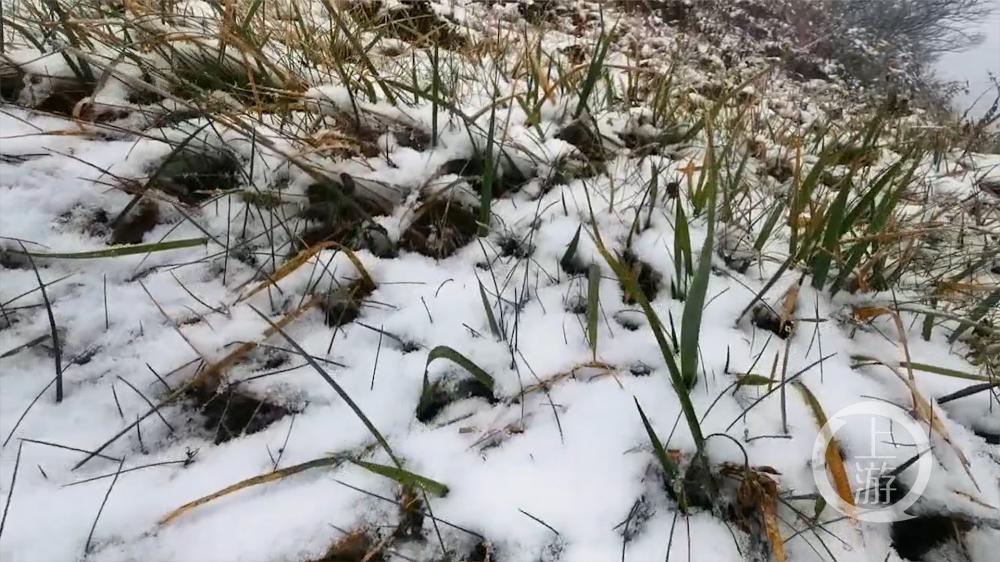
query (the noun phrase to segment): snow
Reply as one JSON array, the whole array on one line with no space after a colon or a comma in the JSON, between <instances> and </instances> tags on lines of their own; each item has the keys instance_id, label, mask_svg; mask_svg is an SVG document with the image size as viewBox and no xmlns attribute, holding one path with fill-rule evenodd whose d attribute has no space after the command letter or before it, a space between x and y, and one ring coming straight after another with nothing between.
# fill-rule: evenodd
<instances>
[{"instance_id":1,"label":"snow","mask_svg":"<svg viewBox=\"0 0 1000 562\"><path fill-rule=\"evenodd\" d=\"M705 150L694 144L676 159L615 154L604 174L543 190L538 180L493 202L493 233L439 261L410 251L382 259L363 249L356 255L376 284L355 322L331 328L315 309L284 328L331 375L372 421L410 471L446 484L450 494L429 501L444 543L461 557L484 537L505 561L621 559L656 560L676 560L748 560L748 533L707 509L683 516L666 492L635 402L647 413L657 434L689 461L695 449L657 345L638 306L624 304L622 289L586 231L594 224L611 247L622 247L655 167L663 178L680 178L686 163L702 161ZM399 517L394 503L399 485L347 462L255 486L202 505L166 525L159 522L174 509L243 480L335 453L389 465L390 459L344 401L280 336L230 368L224 380L238 390L296 411L257 432L218 445L189 401L168 405L147 419L103 451L104 456L72 469L86 454L39 444L35 439L91 451L150 408L128 383L155 403L196 375L194 361L217 362L241 342L260 340L268 325L250 306L277 320L313 291L348 285L360 275L343 251L322 250L272 288L241 299L294 251L287 237L269 243L275 230L234 192L196 208L163 198L160 224L144 235L144 243L209 237L203 246L148 254L86 260L35 258L59 332L65 389L64 402L55 403L49 320L31 267L1 265L0 302L17 319L0 330L0 353L41 337L43 342L0 359L0 439L0 496L11 497L0 542L2 560L192 560L297 561L318 559L347 531L379 527L387 535ZM773 467L781 491L794 495L815 493L810 456L818 430L811 410L791 388L786 398L787 435L783 431L782 396L776 392L745 413L766 387L733 387L736 373L769 374L772 358L782 357L792 375L826 355L830 357L797 378L817 396L828 415L870 396L907 405L910 388L883 367L854 367L859 354L897 365L904 353L890 318L859 327L850 322L851 306L892 304L893 295L831 296L803 286L790 345L736 317L779 268L784 237L766 249L772 256L740 275L714 254L702 325L699 379L690 396L706 434L727 433L741 443L712 437L707 448L713 463ZM140 138L106 139L101 127L5 106L0 114L0 152L28 160L0 162L0 240L6 250L70 252L104 249L107 236L91 228L99 210L114 218L131 198L120 185L147 177L171 150L166 135L176 142L205 123L199 120ZM441 116L440 144L423 152L383 141L384 155L350 163L302 153L281 141L276 122L260 126L274 147L253 146L234 128L204 129L198 142L235 150L253 187L272 186L287 173L285 218L299 210L309 178L284 157L291 153L334 173L345 172L398 198L392 213L376 219L397 242L411 221L418 192L446 188L456 177L436 175L444 163L485 148L491 85L469 95L465 114L478 115L473 133ZM928 503L983 521L997 521L1000 450L972 432L999 423L996 401L985 391L939 407L954 445L969 458L977 490L948 445L935 436L935 475L925 493ZM499 112L502 146L523 170L545 171L577 150L555 136L576 100L559 99L542 107L539 127L530 127L521 109ZM447 344L495 378L496 403L473 397L455 402L426 424L414 418L426 368L430 380L465 377L463 370L443 359L427 364L429 350ZM681 319L684 305L668 294L674 271L674 205L688 202L660 196L648 229L635 236L632 250L665 281L652 305L661 318ZM840 519L829 509L825 545L837 561L896 560L888 526ZM594 367L583 318L570 304L587 297L587 281L560 270L559 261L581 223L578 259L601 267L597 360L611 368ZM912 361L977 373L946 340L942 328L923 342L916 314L903 317ZM782 506L789 560L826 560L815 534L795 533L810 522ZM776 80L777 104L760 108L766 119L786 113L806 127L821 119L822 109L790 102L787 81ZM362 105L366 113L429 129L433 110L428 103L406 112L383 102ZM428 520L423 541L403 541L390 559L438 560L441 548ZM606 136L637 128L641 112L602 110L594 115ZM1000 530L983 524L967 536L972 560L987 560L1000 539ZM915 375L922 394L938 398L968 386L968 382L923 372ZM500 255L499 232L530 241L534 249L528 260ZM305 97L351 107L342 84L316 84ZM970 193L974 176L928 175L944 193ZM868 449L868 435L849 431L839 436L849 459ZM802 274L788 270L765 298L772 306ZM263 269L224 253L244 241ZM492 336L479 286L504 330L502 339ZM700 248L708 235L703 219L692 220L692 247ZM206 2L185 2L186 9L215 17ZM813 500L788 502L811 516ZM650 367L647 377L630 372L639 363ZM548 380L547 392L524 389ZM100 508L89 553L84 549ZM265 365L276 356L287 360L276 368ZM692 92L696 105L710 101Z\"/></svg>"},{"instance_id":2,"label":"snow","mask_svg":"<svg viewBox=\"0 0 1000 562\"><path fill-rule=\"evenodd\" d=\"M442 343L458 349L495 377L500 397L511 398L532 381L530 371L545 379L589 361L582 324L563 302L586 287L558 270L557 262L578 224L587 217L587 189L604 237L612 241L625 235L624 211L609 210L612 188L620 210L637 204L649 168L621 159L612 167L617 181L574 182L533 202L518 195L497 202L494 211L517 236L537 217L540 227L532 238L538 267L529 267L523 286L524 264L494 257L492 242L485 247L497 280L514 279L503 292L506 300L528 293L533 299L518 313L516 370L506 345L489 335L477 283L494 292L490 273L474 266L485 257L476 243L440 262L410 253L390 260L360 254L378 288L358 319L422 347L411 354L384 340L370 390L378 333L356 324L343 327L326 354L333 330L311 313L288 329L308 352L346 365L331 372L415 472L447 483L452 493L431 503L436 516L487 536L509 560L532 560L558 543L562 559L608 559L620 553L622 536L615 529L641 495L659 508L628 548L635 560L662 557L670 503L654 486L646 438L631 401L637 396L661 436L668 435L679 411L653 340L645 330L630 332L612 322L600 322L598 357L617 368L615 376L569 378L522 401L489 405L476 399L453 405L427 426L413 419L427 350ZM337 534L328 527L357 528L363 521L382 522L390 508L337 483L336 479L391 498L393 483L355 468L320 469L218 500L163 528L156 522L180 504L273 468L269 455L289 436L281 467L371 443L362 425L307 366L283 373L242 384L241 388L303 410L259 432L215 447L183 408L171 405L162 413L178 430L172 437L156 417L142 423L144 454L133 431L104 453L126 459L124 467L184 459L186 450L199 451L189 466L176 464L128 472L119 477L96 530L92 558L291 560L319 556ZM207 359L218 359L232 342L256 340L266 327L247 304L272 311L266 291L233 305L252 271L231 259L226 284L205 258L220 249L209 247L93 261L48 260L40 272L46 282L72 274L48 290L62 335L64 364L86 349L97 350L87 364L66 367L66 400L57 406L49 389L29 412L3 451L2 482L9 483L19 439L27 438L91 449L148 407L116 377L123 377L154 398L164 391L145 364L162 375L197 357L132 278L138 270L143 284L173 319L205 320L180 329ZM74 481L115 472L116 462L96 459L75 472L68 469L81 454L25 442L2 547L5 560L78 559L109 479L64 488ZM3 165L3 236L39 241L54 251L93 249L103 244L58 219L73 208L100 206L112 213L127 197L92 181L101 173L54 152L18 166ZM768 277L767 271L734 281L731 274L711 277L702 333L704 378L691 396L702 413L732 378L722 372L728 355L734 371L748 367L766 339L746 326L732 326L733 318ZM837 355L802 377L831 413L867 394L902 400L907 391L896 378L850 368L852 354L869 354L893 362L900 349L871 333L850 337L847 326L819 324L824 352ZM777 468L783 488L807 492L812 486L804 455L817 430L802 402L788 399L790 440L757 439L745 445L751 461ZM52 356L40 347L3 359L0 428L6 437L32 398L52 377ZM60 152L69 152L120 175L135 174L162 150L140 144L95 140L61 137ZM690 547L702 559L735 559L736 544L718 520L703 513L682 522L701 538ZM636 241L637 252L668 279L672 274L672 231L658 211L652 228ZM985 504L1000 505L986 445L951 420L947 422L960 447L970 452ZM723 397L705 420L705 434L724 430L757 391L747 390ZM744 426L750 436L780 433L780 405L773 397L752 410ZM7 349L48 332L46 316L34 313L0 334L0 348ZM941 337L915 348L913 360L975 370L952 355ZM609 319L628 313L609 269L602 265L601 302ZM215 238L225 239L226 208L235 202L225 198L202 209L200 219ZM790 373L819 358L806 328L790 347ZM4 270L3 301L33 288L36 283L29 269ZM348 259L325 250L315 258L343 284L356 275ZM994 415L983 393L953 407L959 421ZM178 224L157 226L147 240L188 238L199 234L195 227L174 216ZM280 283L287 301L304 292L313 268L308 265ZM920 389L937 396L962 387L958 381L922 373ZM803 288L802 308L817 302L821 318L837 314L842 304ZM973 493L955 465L934 483ZM654 302L661 315L679 318L683 305L663 294ZM44 129L58 130L70 124L22 113L14 115ZM711 447L712 457L739 463L741 452L721 443ZM22 122L6 115L0 123L5 138L27 133ZM240 380L263 370L255 361L234 367L228 379ZM669 446L690 451L694 446L682 423ZM649 377L634 377L627 368L639 360L654 368ZM196 296L226 314L211 313L182 290L174 275ZM582 237L579 252L585 262L595 257L592 241ZM454 370L443 361L430 365L432 378ZM866 560L865 550L837 552L845 560ZM864 529L867 539L885 542L884 529ZM109 327L104 327L103 280L107 279ZM484 450L480 440L498 429L502 434ZM560 532L559 537L518 510L532 514ZM125 417L121 419L110 390L113 383ZM189 368L166 379L172 385L191 373ZM470 413L457 424L439 426L439 422ZM37 291L17 304L41 303ZM445 531L451 540L468 541L459 531ZM684 532L671 548L684 552ZM705 237L701 228L693 233L696 247ZM513 309L504 304L508 333ZM568 217L556 203L569 201Z\"/></svg>"}]
</instances>

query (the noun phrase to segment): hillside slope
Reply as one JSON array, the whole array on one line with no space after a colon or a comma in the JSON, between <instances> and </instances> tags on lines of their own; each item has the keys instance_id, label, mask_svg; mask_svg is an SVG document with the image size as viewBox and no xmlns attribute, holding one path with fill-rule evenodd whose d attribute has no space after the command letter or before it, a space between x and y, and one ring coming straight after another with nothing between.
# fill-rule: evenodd
<instances>
[{"instance_id":1,"label":"hillside slope","mask_svg":"<svg viewBox=\"0 0 1000 562\"><path fill-rule=\"evenodd\" d=\"M880 85L858 79L841 58L798 46L786 12L795 2L735 2L725 11L682 2L341 2L308 0L188 2L18 2L7 7L0 110L0 467L0 557L5 560L486 561L990 560L1000 542L1000 281L1000 155L985 153L987 132L948 123L918 103L904 71Z\"/></svg>"}]
</instances>

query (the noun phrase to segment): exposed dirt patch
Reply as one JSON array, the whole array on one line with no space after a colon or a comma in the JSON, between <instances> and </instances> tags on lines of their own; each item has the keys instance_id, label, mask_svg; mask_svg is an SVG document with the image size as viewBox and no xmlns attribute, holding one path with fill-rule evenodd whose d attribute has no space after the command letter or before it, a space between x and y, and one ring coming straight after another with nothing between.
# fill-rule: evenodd
<instances>
[{"instance_id":1,"label":"exposed dirt patch","mask_svg":"<svg viewBox=\"0 0 1000 562\"><path fill-rule=\"evenodd\" d=\"M225 150L198 150L185 148L173 152L163 161L151 170L150 184L188 204L197 204L212 196L215 191L236 189L243 166L235 155Z\"/></svg>"},{"instance_id":2,"label":"exposed dirt patch","mask_svg":"<svg viewBox=\"0 0 1000 562\"><path fill-rule=\"evenodd\" d=\"M631 251L626 251L621 258L622 264L629 268L646 298L650 301L654 301L662 285L662 276L657 272L648 264L640 260ZM623 301L627 304L637 304L636 298L623 285Z\"/></svg>"},{"instance_id":3,"label":"exposed dirt patch","mask_svg":"<svg viewBox=\"0 0 1000 562\"><path fill-rule=\"evenodd\" d=\"M110 241L112 245L125 244L138 244L142 242L146 233L152 230L160 221L160 214L159 205L156 201L149 199L144 199L138 204L138 208L122 217L118 223L112 226ZM101 211L95 220L99 222L104 211ZM107 215L102 216L107 223Z\"/></svg>"},{"instance_id":4,"label":"exposed dirt patch","mask_svg":"<svg viewBox=\"0 0 1000 562\"><path fill-rule=\"evenodd\" d=\"M478 224L475 210L443 195L430 198L417 208L414 220L402 235L400 243L404 249L439 259L447 257L473 240L478 230Z\"/></svg>"},{"instance_id":5,"label":"exposed dirt patch","mask_svg":"<svg viewBox=\"0 0 1000 562\"><path fill-rule=\"evenodd\" d=\"M416 410L416 416L419 421L426 423L432 420L445 408L452 403L467 398L484 398L490 403L495 403L496 399L492 391L474 378L464 378L457 381L436 381L426 386Z\"/></svg>"},{"instance_id":6,"label":"exposed dirt patch","mask_svg":"<svg viewBox=\"0 0 1000 562\"><path fill-rule=\"evenodd\" d=\"M309 562L381 562L386 559L378 547L378 541L372 532L364 530L358 530L348 534L332 545L324 555L317 559L310 560Z\"/></svg>"},{"instance_id":7,"label":"exposed dirt patch","mask_svg":"<svg viewBox=\"0 0 1000 562\"><path fill-rule=\"evenodd\" d=\"M963 519L948 515L941 514L937 515L924 515L911 519L892 523L891 532L892 545L901 558L914 561L928 560L927 555L937 549L948 546L950 542L961 551L965 550L962 544L963 537L972 527L971 523Z\"/></svg>"},{"instance_id":8,"label":"exposed dirt patch","mask_svg":"<svg viewBox=\"0 0 1000 562\"><path fill-rule=\"evenodd\" d=\"M211 432L214 444L220 444L235 438L259 432L278 420L293 412L290 409L239 391L230 386L217 392L205 391L195 391L191 397L201 416L203 427Z\"/></svg>"}]
</instances>

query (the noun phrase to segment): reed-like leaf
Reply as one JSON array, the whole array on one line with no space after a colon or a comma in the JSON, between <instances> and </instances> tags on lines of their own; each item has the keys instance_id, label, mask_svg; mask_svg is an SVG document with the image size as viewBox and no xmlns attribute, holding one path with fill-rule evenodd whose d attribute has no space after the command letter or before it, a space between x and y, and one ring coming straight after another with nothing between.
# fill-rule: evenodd
<instances>
[{"instance_id":1,"label":"reed-like leaf","mask_svg":"<svg viewBox=\"0 0 1000 562\"><path fill-rule=\"evenodd\" d=\"M699 352L700 329L712 264L715 240L716 194L718 182L718 170L715 164L713 133L711 123L707 125L708 147L706 158L707 178L704 190L707 209L706 224L707 233L701 252L697 269L687 294L681 321L680 347L681 367L681 379L686 389L691 390L696 383Z\"/></svg>"},{"instance_id":2,"label":"reed-like leaf","mask_svg":"<svg viewBox=\"0 0 1000 562\"><path fill-rule=\"evenodd\" d=\"M426 385L427 377L427 369L434 360L441 359L446 359L460 366L476 379L481 384L488 389L492 391L494 387L494 379L484 370L477 365L472 361L451 347L442 345L434 348L430 351L427 358L424 377Z\"/></svg>"}]
</instances>

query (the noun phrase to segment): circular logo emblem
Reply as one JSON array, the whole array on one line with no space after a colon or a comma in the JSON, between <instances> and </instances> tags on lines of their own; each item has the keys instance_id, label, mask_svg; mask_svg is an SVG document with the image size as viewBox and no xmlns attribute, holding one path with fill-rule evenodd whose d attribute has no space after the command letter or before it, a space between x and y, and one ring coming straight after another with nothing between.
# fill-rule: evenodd
<instances>
[{"instance_id":1,"label":"circular logo emblem","mask_svg":"<svg viewBox=\"0 0 1000 562\"><path fill-rule=\"evenodd\" d=\"M869 401L855 404L837 411L820 430L812 451L812 472L819 492L828 505L844 515L861 521L885 523L913 518L904 511L920 498L930 479L934 461L929 452L931 446L927 430L901 410L884 403ZM842 443L846 434L853 446L862 443L866 446L842 461L843 470L829 462L841 454L834 443ZM904 471L917 474L908 487L902 485L898 477ZM843 485L849 483L850 491Z\"/></svg>"}]
</instances>

